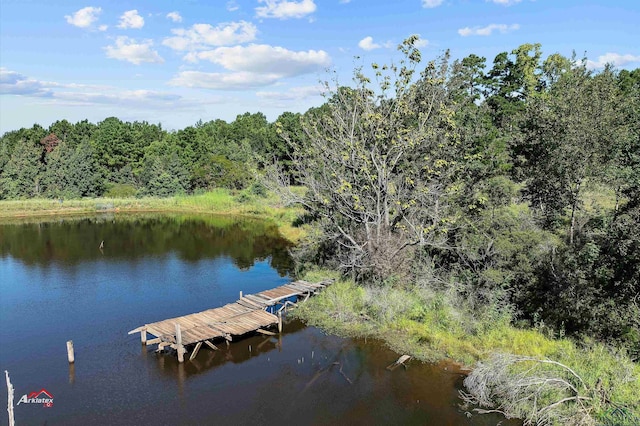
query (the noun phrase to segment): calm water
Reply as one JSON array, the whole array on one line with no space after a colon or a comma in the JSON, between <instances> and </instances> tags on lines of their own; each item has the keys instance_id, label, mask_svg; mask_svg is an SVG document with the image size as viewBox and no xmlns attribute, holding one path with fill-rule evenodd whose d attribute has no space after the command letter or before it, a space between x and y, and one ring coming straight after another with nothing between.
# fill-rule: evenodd
<instances>
[{"instance_id":1,"label":"calm water","mask_svg":"<svg viewBox=\"0 0 640 426\"><path fill-rule=\"evenodd\" d=\"M21 404L14 407L17 425L76 425L271 424L375 424L494 425L502 420L497 417L467 417L458 406L457 394L463 375L449 367L412 363L408 369L384 370L398 356L377 343L332 337L294 321L285 321L284 334L278 337L253 336L213 352L204 346L194 361L178 364L174 355L159 355L140 345L138 334L129 336L128 331L149 322L219 306L237 299L238 292L251 293L288 283L291 266L287 244L272 226L261 222L215 217L154 216L142 215L59 220L47 223L0 226L0 369L9 371L15 390L15 404L22 395L45 389L54 397L53 407L47 409L40 404ZM74 340L76 363L70 369L66 357L66 340ZM4 384L0 398L7 400Z\"/></svg>"}]
</instances>

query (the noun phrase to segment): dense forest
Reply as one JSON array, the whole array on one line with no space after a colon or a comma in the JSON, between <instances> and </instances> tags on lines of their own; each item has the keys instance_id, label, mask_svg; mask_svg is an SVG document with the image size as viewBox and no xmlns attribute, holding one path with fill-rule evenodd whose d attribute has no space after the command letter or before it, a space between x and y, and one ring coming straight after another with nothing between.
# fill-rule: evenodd
<instances>
[{"instance_id":1,"label":"dense forest","mask_svg":"<svg viewBox=\"0 0 640 426\"><path fill-rule=\"evenodd\" d=\"M492 63L476 55L453 61L447 53L425 64L411 37L399 47L402 56L396 63L356 69L350 85L328 80L326 103L303 114L285 112L271 124L262 113L240 115L231 124L218 119L169 133L159 125L108 118L99 123L57 121L47 129L40 126L5 133L0 140L0 199L39 197L63 198L105 196L167 196L180 193L195 193L217 187L242 189L258 181L308 210L304 221L316 224L307 241L299 246L296 256L301 265L318 264L340 270L357 281L385 285L426 279L434 288L456 282L456 290L471 305L510 310L514 322L546 327L554 333L596 339L626 351L637 363L640 345L640 70L588 69L586 60L554 54L544 57L539 44L527 44L496 56ZM306 192L288 191L288 185L304 186Z\"/></svg>"},{"instance_id":2,"label":"dense forest","mask_svg":"<svg viewBox=\"0 0 640 426\"><path fill-rule=\"evenodd\" d=\"M284 143L276 134L276 126L295 126L300 120L299 114L285 113L274 123L269 123L264 115L247 113L237 117L231 124L218 119L207 123L199 122L180 131L168 132L159 125L142 122L123 122L114 116L96 124L83 121L73 124L65 120L55 122L47 129L40 126L4 133L0 143L0 199L39 197L66 198L105 196L164 196L201 191L216 187L241 189L253 180L253 172L263 159L286 154Z\"/></svg>"}]
</instances>

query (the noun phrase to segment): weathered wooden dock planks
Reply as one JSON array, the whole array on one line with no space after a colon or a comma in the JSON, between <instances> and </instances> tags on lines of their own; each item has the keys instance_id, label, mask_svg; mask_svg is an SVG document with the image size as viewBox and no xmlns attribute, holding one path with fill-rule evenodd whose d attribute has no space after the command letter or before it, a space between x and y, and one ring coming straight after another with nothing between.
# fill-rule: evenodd
<instances>
[{"instance_id":1,"label":"weathered wooden dock planks","mask_svg":"<svg viewBox=\"0 0 640 426\"><path fill-rule=\"evenodd\" d=\"M280 333L282 328L281 311L289 305L297 303L302 297L307 298L331 284L333 280L327 280L316 283L311 283L304 281L296 281L273 289L267 290L251 295L244 295L240 291L240 299L233 303L200 312L167 319L142 326L130 331L128 334L140 333L142 344L158 344L158 351L162 350L166 347L171 347L177 351L179 362L183 362L187 346L195 346L190 357L193 361L203 342L213 349L217 349L212 341L223 338L230 342L236 336L241 336L252 332L271 333L264 329L277 325ZM147 334L155 335L154 339L147 340Z\"/></svg>"}]
</instances>

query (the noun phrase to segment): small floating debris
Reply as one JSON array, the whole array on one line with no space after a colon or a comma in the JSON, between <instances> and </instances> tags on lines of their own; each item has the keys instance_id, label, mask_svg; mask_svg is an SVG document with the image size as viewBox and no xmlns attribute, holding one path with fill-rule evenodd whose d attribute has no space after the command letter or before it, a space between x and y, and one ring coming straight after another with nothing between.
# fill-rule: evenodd
<instances>
[{"instance_id":1,"label":"small floating debris","mask_svg":"<svg viewBox=\"0 0 640 426\"><path fill-rule=\"evenodd\" d=\"M406 368L405 362L411 359L411 356L407 355L402 355L393 363L386 367L387 370L392 371L400 365L402 365Z\"/></svg>"}]
</instances>

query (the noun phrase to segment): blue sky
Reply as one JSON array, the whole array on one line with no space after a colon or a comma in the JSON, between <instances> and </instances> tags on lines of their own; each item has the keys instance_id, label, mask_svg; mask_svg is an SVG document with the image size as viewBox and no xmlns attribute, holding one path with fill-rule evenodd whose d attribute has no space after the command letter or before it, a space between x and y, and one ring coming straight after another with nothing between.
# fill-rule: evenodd
<instances>
[{"instance_id":1,"label":"blue sky","mask_svg":"<svg viewBox=\"0 0 640 426\"><path fill-rule=\"evenodd\" d=\"M420 34L424 61L435 58L447 48L455 59L474 53L486 57L489 67L497 53L510 51L524 43L541 43L544 56L554 53L588 55L590 68L601 68L606 61L630 70L640 66L640 0L579 1L575 0L287 0L135 0L119 1L93 0L0 0L0 133L38 123L46 127L58 119L100 121L112 115L128 121L145 120L172 130L218 118L230 121L243 112L263 112L271 122L284 111L302 112L323 102L317 82L328 77L327 70L336 70L340 83L348 85L354 65L388 62L397 56L396 46L410 34Z\"/></svg>"}]
</instances>

